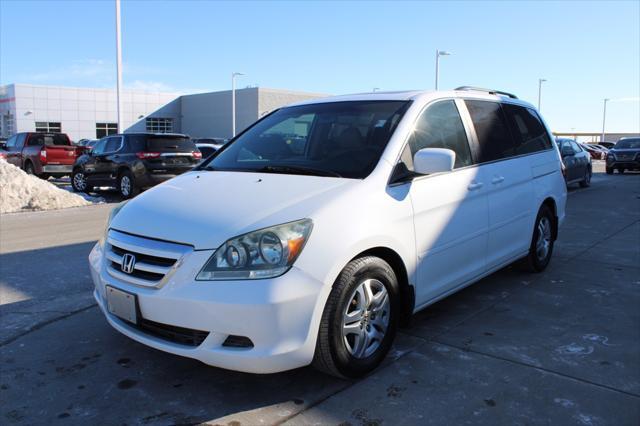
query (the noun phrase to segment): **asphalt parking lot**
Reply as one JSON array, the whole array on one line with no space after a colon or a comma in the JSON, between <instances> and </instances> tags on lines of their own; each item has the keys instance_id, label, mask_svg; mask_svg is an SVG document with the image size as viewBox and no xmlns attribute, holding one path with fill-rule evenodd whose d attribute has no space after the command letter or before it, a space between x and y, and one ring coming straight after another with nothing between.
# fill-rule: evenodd
<instances>
[{"instance_id":1,"label":"asphalt parking lot","mask_svg":"<svg viewBox=\"0 0 640 426\"><path fill-rule=\"evenodd\" d=\"M336 380L308 367L280 374L258 376L222 370L151 349L126 338L108 326L92 299L86 255L102 231L110 205L101 205L63 211L6 215L0 219L0 390L1 424L220 424L225 425L290 424L392 425L435 424L529 424L636 425L640 423L640 188L640 174L595 174L590 188L570 190L565 224L549 268L542 274L525 274L510 266L417 314L411 327L402 330L391 353L381 369L359 382Z\"/></svg>"}]
</instances>

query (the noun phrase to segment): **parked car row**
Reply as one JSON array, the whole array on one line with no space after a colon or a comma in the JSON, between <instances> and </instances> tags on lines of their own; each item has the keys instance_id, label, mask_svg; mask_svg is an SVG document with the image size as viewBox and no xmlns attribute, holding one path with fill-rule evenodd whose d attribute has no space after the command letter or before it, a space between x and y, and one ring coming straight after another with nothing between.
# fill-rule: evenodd
<instances>
[{"instance_id":1,"label":"parked car row","mask_svg":"<svg viewBox=\"0 0 640 426\"><path fill-rule=\"evenodd\" d=\"M608 149L603 146L596 144L584 143L580 143L580 146L587 151L590 155L592 159L601 160L605 160L608 152Z\"/></svg>"}]
</instances>

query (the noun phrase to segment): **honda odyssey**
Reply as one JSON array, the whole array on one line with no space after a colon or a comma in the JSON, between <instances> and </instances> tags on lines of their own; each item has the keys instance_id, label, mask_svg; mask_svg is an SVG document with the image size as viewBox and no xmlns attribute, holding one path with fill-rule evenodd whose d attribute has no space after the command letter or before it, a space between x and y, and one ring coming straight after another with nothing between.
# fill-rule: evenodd
<instances>
[{"instance_id":1,"label":"honda odyssey","mask_svg":"<svg viewBox=\"0 0 640 426\"><path fill-rule=\"evenodd\" d=\"M311 365L338 377L359 377L373 370L390 350L397 328L414 313L516 261L533 271L542 271L548 265L565 212L566 188L561 169L561 158L550 132L534 107L504 92L464 87L452 91L375 93L318 99L278 109L258 121L194 169L153 188L112 210L103 238L94 247L89 258L95 297L108 322L118 331L145 345L223 368L254 373L270 373Z\"/></svg>"}]
</instances>

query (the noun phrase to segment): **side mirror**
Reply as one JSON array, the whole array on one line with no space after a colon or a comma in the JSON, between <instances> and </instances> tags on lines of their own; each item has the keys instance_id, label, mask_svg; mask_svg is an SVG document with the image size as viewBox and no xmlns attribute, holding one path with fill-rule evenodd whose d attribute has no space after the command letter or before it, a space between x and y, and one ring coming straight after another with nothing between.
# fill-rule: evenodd
<instances>
[{"instance_id":1,"label":"side mirror","mask_svg":"<svg viewBox=\"0 0 640 426\"><path fill-rule=\"evenodd\" d=\"M414 158L414 169L415 173L423 175L452 171L455 163L455 152L449 149L439 148L424 148L415 153Z\"/></svg>"},{"instance_id":2,"label":"side mirror","mask_svg":"<svg viewBox=\"0 0 640 426\"><path fill-rule=\"evenodd\" d=\"M569 146L563 146L561 152L562 157L566 157L569 156L574 155L574 153L573 149Z\"/></svg>"}]
</instances>

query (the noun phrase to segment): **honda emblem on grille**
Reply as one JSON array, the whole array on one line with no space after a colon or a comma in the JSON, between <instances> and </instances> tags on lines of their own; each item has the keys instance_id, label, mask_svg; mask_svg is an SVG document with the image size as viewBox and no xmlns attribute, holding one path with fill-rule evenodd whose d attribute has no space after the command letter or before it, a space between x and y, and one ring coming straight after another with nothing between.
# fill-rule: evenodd
<instances>
[{"instance_id":1,"label":"honda emblem on grille","mask_svg":"<svg viewBox=\"0 0 640 426\"><path fill-rule=\"evenodd\" d=\"M123 255L122 259L121 268L122 272L124 272L128 274L132 273L134 269L136 261L136 259L134 255L130 253L127 253Z\"/></svg>"}]
</instances>

